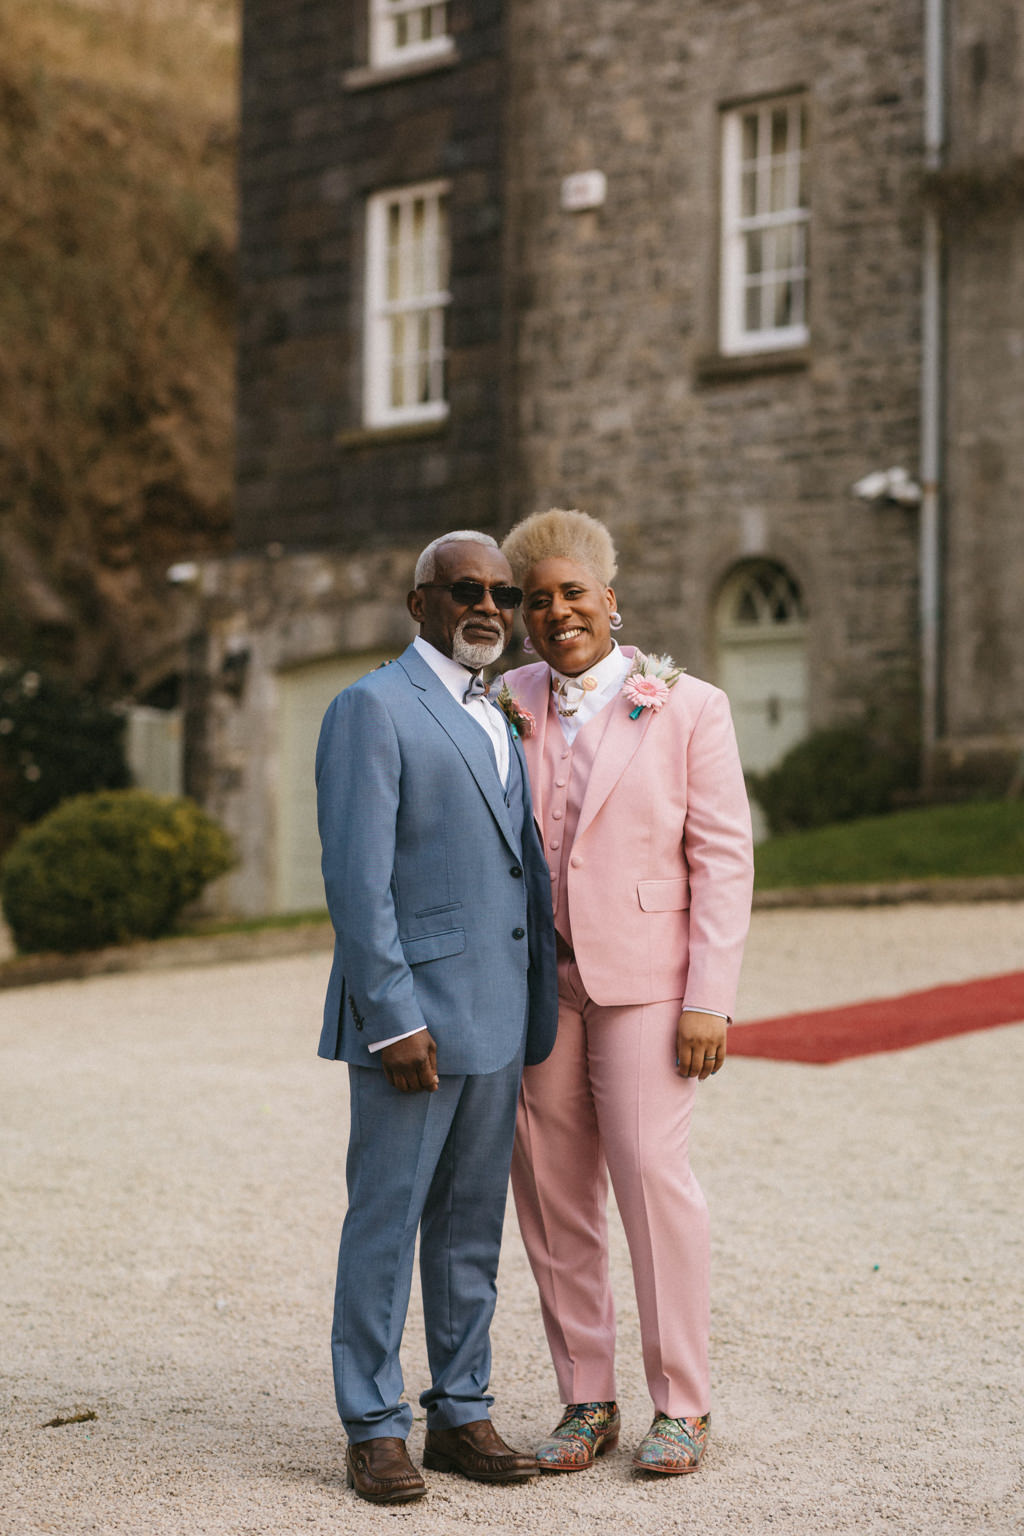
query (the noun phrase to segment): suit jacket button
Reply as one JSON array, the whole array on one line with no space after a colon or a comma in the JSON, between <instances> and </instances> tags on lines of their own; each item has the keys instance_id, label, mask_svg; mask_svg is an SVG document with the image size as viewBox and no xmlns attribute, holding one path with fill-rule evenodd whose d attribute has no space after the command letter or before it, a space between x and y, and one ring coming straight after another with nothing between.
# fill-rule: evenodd
<instances>
[{"instance_id":1,"label":"suit jacket button","mask_svg":"<svg viewBox=\"0 0 1024 1536\"><path fill-rule=\"evenodd\" d=\"M514 939L519 940L523 939L525 936L525 929L518 927L513 930L512 935Z\"/></svg>"},{"instance_id":2,"label":"suit jacket button","mask_svg":"<svg viewBox=\"0 0 1024 1536\"><path fill-rule=\"evenodd\" d=\"M523 872L520 866L515 865L511 867L510 873L512 877L518 878L522 877Z\"/></svg>"}]
</instances>

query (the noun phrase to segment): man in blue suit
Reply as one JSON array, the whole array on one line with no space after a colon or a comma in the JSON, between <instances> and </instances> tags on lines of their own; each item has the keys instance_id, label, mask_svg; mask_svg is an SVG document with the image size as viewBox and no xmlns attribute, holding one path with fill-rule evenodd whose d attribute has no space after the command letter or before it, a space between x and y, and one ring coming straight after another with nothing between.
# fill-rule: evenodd
<instances>
[{"instance_id":1,"label":"man in blue suit","mask_svg":"<svg viewBox=\"0 0 1024 1536\"><path fill-rule=\"evenodd\" d=\"M332 1345L337 1406L348 1436L347 1479L359 1496L379 1504L421 1497L426 1485L405 1450L413 1413L403 1392L399 1351L408 1305L417 1232L431 1387L420 1396L427 1415L424 1466L497 1483L525 1480L538 1471L533 1457L510 1450L489 1421L490 1324L522 1065L544 1059L554 1043L557 1008L550 879L536 831L521 744L503 713L487 699L479 674L504 651L521 595L496 544L486 535L462 530L434 541L421 555L407 604L420 633L397 661L366 676L334 698L323 721L316 762L322 868L336 939L319 1055L349 1063L351 1122L347 1167L349 1202L340 1244Z\"/></svg>"}]
</instances>

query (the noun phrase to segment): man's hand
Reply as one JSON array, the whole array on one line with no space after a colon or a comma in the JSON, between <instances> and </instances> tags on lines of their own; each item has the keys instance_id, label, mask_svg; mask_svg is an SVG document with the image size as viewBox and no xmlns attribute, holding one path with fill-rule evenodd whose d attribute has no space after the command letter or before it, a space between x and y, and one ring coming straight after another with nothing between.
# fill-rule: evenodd
<instances>
[{"instance_id":1,"label":"man's hand","mask_svg":"<svg viewBox=\"0 0 1024 1536\"><path fill-rule=\"evenodd\" d=\"M390 1084L403 1093L432 1092L438 1088L439 1082L436 1066L436 1043L427 1029L423 1029L385 1047L380 1054L385 1075Z\"/></svg>"},{"instance_id":2,"label":"man's hand","mask_svg":"<svg viewBox=\"0 0 1024 1536\"><path fill-rule=\"evenodd\" d=\"M682 1011L677 1027L677 1071L681 1077L697 1077L702 1081L719 1070L724 1064L727 1052L726 1046L727 1020L717 1015L691 1010Z\"/></svg>"}]
</instances>

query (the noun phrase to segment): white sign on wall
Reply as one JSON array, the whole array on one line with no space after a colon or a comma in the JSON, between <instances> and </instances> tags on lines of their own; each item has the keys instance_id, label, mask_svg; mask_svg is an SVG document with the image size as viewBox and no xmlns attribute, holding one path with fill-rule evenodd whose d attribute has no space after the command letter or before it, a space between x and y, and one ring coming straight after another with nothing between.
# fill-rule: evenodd
<instances>
[{"instance_id":1,"label":"white sign on wall","mask_svg":"<svg viewBox=\"0 0 1024 1536\"><path fill-rule=\"evenodd\" d=\"M605 174L598 169L567 176L561 183L561 206L564 211L579 212L599 207L606 201L607 183Z\"/></svg>"}]
</instances>

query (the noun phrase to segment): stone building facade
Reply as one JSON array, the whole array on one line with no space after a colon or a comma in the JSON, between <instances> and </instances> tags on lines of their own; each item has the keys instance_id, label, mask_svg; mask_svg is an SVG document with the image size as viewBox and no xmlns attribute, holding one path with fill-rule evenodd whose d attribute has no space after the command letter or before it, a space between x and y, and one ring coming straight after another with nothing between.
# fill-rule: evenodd
<instances>
[{"instance_id":1,"label":"stone building facade","mask_svg":"<svg viewBox=\"0 0 1024 1536\"><path fill-rule=\"evenodd\" d=\"M648 0L245 0L237 557L203 571L193 600L205 704L197 713L197 786L247 846L229 901L252 910L308 904L295 846L286 804L310 801L310 735L334 688L410 635L403 600L417 549L446 526L476 526L498 534L536 507L577 504L608 521L619 546L623 637L663 651L730 691L747 765L764 768L810 729L887 706L915 732L924 691L929 768L978 756L1008 774L1024 743L1024 443L1024 22L1013 0Z\"/></svg>"}]
</instances>

